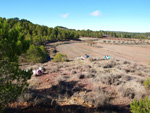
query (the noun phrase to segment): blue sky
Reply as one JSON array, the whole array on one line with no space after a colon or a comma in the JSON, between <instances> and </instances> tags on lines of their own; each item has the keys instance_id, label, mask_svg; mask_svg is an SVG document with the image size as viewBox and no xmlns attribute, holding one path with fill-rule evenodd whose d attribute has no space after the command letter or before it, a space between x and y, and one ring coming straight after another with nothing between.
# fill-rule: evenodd
<instances>
[{"instance_id":1,"label":"blue sky","mask_svg":"<svg viewBox=\"0 0 150 113\"><path fill-rule=\"evenodd\" d=\"M45 25L49 27L62 26L70 28L79 29L103 30L116 31L140 32L150 32L150 0L0 0L0 17L11 18L17 17L21 19L26 19L36 24Z\"/></svg>"}]
</instances>

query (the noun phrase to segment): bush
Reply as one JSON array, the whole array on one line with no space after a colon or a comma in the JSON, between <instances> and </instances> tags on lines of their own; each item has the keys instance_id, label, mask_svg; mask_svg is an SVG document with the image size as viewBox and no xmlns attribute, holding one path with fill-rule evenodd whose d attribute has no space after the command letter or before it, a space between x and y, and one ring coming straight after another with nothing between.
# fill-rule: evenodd
<instances>
[{"instance_id":1,"label":"bush","mask_svg":"<svg viewBox=\"0 0 150 113\"><path fill-rule=\"evenodd\" d=\"M93 107L97 108L104 107L108 106L110 103L110 97L111 99L110 95L111 94L109 94L102 89L101 88L97 88L93 90L95 91L97 95L93 96L93 95L94 94L90 93L87 95L83 95L83 100L87 103L91 105L93 105Z\"/></svg>"},{"instance_id":2,"label":"bush","mask_svg":"<svg viewBox=\"0 0 150 113\"><path fill-rule=\"evenodd\" d=\"M105 43L106 43L106 40L102 41Z\"/></svg>"},{"instance_id":3,"label":"bush","mask_svg":"<svg viewBox=\"0 0 150 113\"><path fill-rule=\"evenodd\" d=\"M47 50L46 49L42 44L39 48L40 48L43 54L44 58L43 60L45 61L49 60L47 59L49 55Z\"/></svg>"},{"instance_id":4,"label":"bush","mask_svg":"<svg viewBox=\"0 0 150 113\"><path fill-rule=\"evenodd\" d=\"M54 63L55 62L61 62L68 61L67 55L59 53L53 58Z\"/></svg>"},{"instance_id":5,"label":"bush","mask_svg":"<svg viewBox=\"0 0 150 113\"><path fill-rule=\"evenodd\" d=\"M43 47L45 46L40 46L40 47L33 45L31 45L27 51L27 55L26 58L27 56L27 61L35 63L42 62L44 62L46 59L48 55L46 52L45 48Z\"/></svg>"},{"instance_id":6,"label":"bush","mask_svg":"<svg viewBox=\"0 0 150 113\"><path fill-rule=\"evenodd\" d=\"M130 104L131 110L132 113L150 113L150 100L149 102L148 97L147 97L143 100L140 99L139 101L134 100L133 103Z\"/></svg>"},{"instance_id":7,"label":"bush","mask_svg":"<svg viewBox=\"0 0 150 113\"><path fill-rule=\"evenodd\" d=\"M145 88L150 89L150 79L148 78L144 83Z\"/></svg>"}]
</instances>

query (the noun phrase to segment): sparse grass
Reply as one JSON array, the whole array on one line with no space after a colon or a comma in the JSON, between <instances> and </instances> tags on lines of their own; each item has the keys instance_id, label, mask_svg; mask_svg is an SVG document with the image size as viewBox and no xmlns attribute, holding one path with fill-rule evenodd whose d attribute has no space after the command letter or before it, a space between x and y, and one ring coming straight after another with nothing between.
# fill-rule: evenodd
<instances>
[{"instance_id":1,"label":"sparse grass","mask_svg":"<svg viewBox=\"0 0 150 113\"><path fill-rule=\"evenodd\" d=\"M145 95L147 94L147 93L143 85L137 82L132 80L133 81L129 81L123 84L118 87L118 91L122 94L123 97L127 97L131 99L135 99L139 100L141 98Z\"/></svg>"}]
</instances>

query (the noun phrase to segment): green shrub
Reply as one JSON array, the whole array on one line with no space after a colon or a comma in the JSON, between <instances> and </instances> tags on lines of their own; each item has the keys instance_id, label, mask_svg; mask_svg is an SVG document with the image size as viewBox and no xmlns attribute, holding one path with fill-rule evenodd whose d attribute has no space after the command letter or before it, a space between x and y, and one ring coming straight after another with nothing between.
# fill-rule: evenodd
<instances>
[{"instance_id":1,"label":"green shrub","mask_svg":"<svg viewBox=\"0 0 150 113\"><path fill-rule=\"evenodd\" d=\"M44 46L42 44L39 48L42 50L44 59L42 60L47 61L48 56L49 56L48 52Z\"/></svg>"},{"instance_id":2,"label":"green shrub","mask_svg":"<svg viewBox=\"0 0 150 113\"><path fill-rule=\"evenodd\" d=\"M134 100L133 103L130 104L131 110L132 113L150 113L150 100L149 102L148 97L147 97L143 100L140 99L139 101Z\"/></svg>"},{"instance_id":3,"label":"green shrub","mask_svg":"<svg viewBox=\"0 0 150 113\"><path fill-rule=\"evenodd\" d=\"M41 49L43 53L47 53L48 52L44 46L42 45L41 44L40 49Z\"/></svg>"},{"instance_id":4,"label":"green shrub","mask_svg":"<svg viewBox=\"0 0 150 113\"><path fill-rule=\"evenodd\" d=\"M43 47L45 46L40 46L40 47L33 45L31 45L27 51L27 55L26 58L27 56L27 61L30 62L36 63L43 62L45 61L48 55L46 52L45 48Z\"/></svg>"},{"instance_id":5,"label":"green shrub","mask_svg":"<svg viewBox=\"0 0 150 113\"><path fill-rule=\"evenodd\" d=\"M106 43L106 40L102 41L105 43Z\"/></svg>"},{"instance_id":6,"label":"green shrub","mask_svg":"<svg viewBox=\"0 0 150 113\"><path fill-rule=\"evenodd\" d=\"M67 55L59 53L57 53L57 54L53 59L54 62L63 62L68 60Z\"/></svg>"},{"instance_id":7,"label":"green shrub","mask_svg":"<svg viewBox=\"0 0 150 113\"><path fill-rule=\"evenodd\" d=\"M150 79L148 78L144 83L145 88L150 89Z\"/></svg>"}]
</instances>

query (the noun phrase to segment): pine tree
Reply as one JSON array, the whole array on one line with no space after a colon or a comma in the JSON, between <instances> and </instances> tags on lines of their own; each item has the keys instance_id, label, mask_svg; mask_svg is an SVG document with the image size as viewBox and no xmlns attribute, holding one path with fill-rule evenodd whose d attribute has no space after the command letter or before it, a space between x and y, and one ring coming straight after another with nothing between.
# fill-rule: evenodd
<instances>
[{"instance_id":1,"label":"pine tree","mask_svg":"<svg viewBox=\"0 0 150 113\"><path fill-rule=\"evenodd\" d=\"M25 39L24 35L21 34L19 28L9 30L7 22L5 21L4 23L0 22L0 61L0 112L6 108L9 102L11 102L15 100L22 92L25 86L26 85L27 85L26 81L30 78L31 74L31 70L27 72L23 70L19 69L18 60L18 56L25 52L28 48L29 44L29 41L25 40Z\"/></svg>"}]
</instances>

